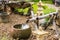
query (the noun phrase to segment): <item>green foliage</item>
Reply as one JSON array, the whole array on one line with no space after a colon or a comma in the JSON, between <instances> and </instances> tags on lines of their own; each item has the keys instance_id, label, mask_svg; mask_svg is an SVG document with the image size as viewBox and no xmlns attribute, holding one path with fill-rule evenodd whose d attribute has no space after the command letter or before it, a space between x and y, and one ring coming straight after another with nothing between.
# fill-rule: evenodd
<instances>
[{"instance_id":1,"label":"green foliage","mask_svg":"<svg viewBox=\"0 0 60 40\"><path fill-rule=\"evenodd\" d=\"M56 10L52 8L47 8L43 10L43 11L45 15L51 13L51 12L55 12ZM50 20L49 19L49 18L50 17L46 18L46 21Z\"/></svg>"},{"instance_id":2,"label":"green foliage","mask_svg":"<svg viewBox=\"0 0 60 40\"><path fill-rule=\"evenodd\" d=\"M30 8L26 8L22 11L24 11L24 15L26 15L29 9Z\"/></svg>"},{"instance_id":3,"label":"green foliage","mask_svg":"<svg viewBox=\"0 0 60 40\"><path fill-rule=\"evenodd\" d=\"M51 0L40 0L43 1L53 1Z\"/></svg>"},{"instance_id":4,"label":"green foliage","mask_svg":"<svg viewBox=\"0 0 60 40\"><path fill-rule=\"evenodd\" d=\"M31 0L34 2L39 2L41 0Z\"/></svg>"},{"instance_id":5,"label":"green foliage","mask_svg":"<svg viewBox=\"0 0 60 40\"><path fill-rule=\"evenodd\" d=\"M49 4L53 4L53 2L51 1L41 1L44 3Z\"/></svg>"},{"instance_id":6,"label":"green foliage","mask_svg":"<svg viewBox=\"0 0 60 40\"><path fill-rule=\"evenodd\" d=\"M37 3L36 3L32 5L34 13L36 13L38 8Z\"/></svg>"},{"instance_id":7,"label":"green foliage","mask_svg":"<svg viewBox=\"0 0 60 40\"><path fill-rule=\"evenodd\" d=\"M52 12L53 12L57 11L53 8L49 8L47 5L43 5L45 6L41 6L44 8L43 13L44 11L44 15L48 14ZM32 5L34 13L36 14L38 8L37 3L36 3ZM49 19L49 18L50 17L46 18L46 21L50 20Z\"/></svg>"},{"instance_id":8,"label":"green foliage","mask_svg":"<svg viewBox=\"0 0 60 40\"><path fill-rule=\"evenodd\" d=\"M48 14L49 13L57 11L53 8L49 8L48 6L44 5L45 6L41 6L45 9L43 10L44 14ZM36 13L38 8L37 3L36 3L32 5L34 13Z\"/></svg>"},{"instance_id":9,"label":"green foliage","mask_svg":"<svg viewBox=\"0 0 60 40\"><path fill-rule=\"evenodd\" d=\"M43 6L44 10L43 11L45 15L51 13L51 12L55 12L56 10L53 8L49 8L49 7L45 5ZM37 9L38 7L36 3L32 6L33 8L33 10L36 15ZM50 20L49 19L49 18L50 17L46 18L46 21Z\"/></svg>"},{"instance_id":10,"label":"green foliage","mask_svg":"<svg viewBox=\"0 0 60 40\"><path fill-rule=\"evenodd\" d=\"M19 8L15 10L19 11L17 12L23 12L23 9Z\"/></svg>"},{"instance_id":11,"label":"green foliage","mask_svg":"<svg viewBox=\"0 0 60 40\"><path fill-rule=\"evenodd\" d=\"M40 0L44 3L53 4L52 0Z\"/></svg>"},{"instance_id":12,"label":"green foliage","mask_svg":"<svg viewBox=\"0 0 60 40\"><path fill-rule=\"evenodd\" d=\"M57 11L56 10L52 8L47 8L43 10L44 14L48 14L49 13Z\"/></svg>"},{"instance_id":13,"label":"green foliage","mask_svg":"<svg viewBox=\"0 0 60 40\"><path fill-rule=\"evenodd\" d=\"M44 4L45 3L52 4L52 0L41 0ZM34 2L39 2L40 0L30 0Z\"/></svg>"},{"instance_id":14,"label":"green foliage","mask_svg":"<svg viewBox=\"0 0 60 40\"><path fill-rule=\"evenodd\" d=\"M44 5L45 9L43 11L45 15L51 13L51 12L55 12L56 10L54 8L50 8L47 6L45 7ZM49 17L47 17L46 20L47 22L49 19Z\"/></svg>"},{"instance_id":15,"label":"green foliage","mask_svg":"<svg viewBox=\"0 0 60 40\"><path fill-rule=\"evenodd\" d=\"M24 8L26 9L20 8L15 8L15 12L16 11L20 13L23 12L25 16L27 13L29 8Z\"/></svg>"},{"instance_id":16,"label":"green foliage","mask_svg":"<svg viewBox=\"0 0 60 40\"><path fill-rule=\"evenodd\" d=\"M47 9L48 7L49 6L45 5L41 7L43 7L43 9Z\"/></svg>"}]
</instances>

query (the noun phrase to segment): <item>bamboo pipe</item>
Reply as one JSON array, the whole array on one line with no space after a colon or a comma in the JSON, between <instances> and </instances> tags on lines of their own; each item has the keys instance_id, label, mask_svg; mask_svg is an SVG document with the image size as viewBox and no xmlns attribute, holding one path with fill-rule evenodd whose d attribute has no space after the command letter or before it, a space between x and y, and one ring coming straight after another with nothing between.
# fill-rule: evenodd
<instances>
[{"instance_id":1,"label":"bamboo pipe","mask_svg":"<svg viewBox=\"0 0 60 40\"><path fill-rule=\"evenodd\" d=\"M46 18L54 14L57 14L57 12L54 12L46 15L40 16L35 17L37 16L35 16L30 19L27 20L29 21L33 21L37 19L38 17L39 20L45 18Z\"/></svg>"}]
</instances>

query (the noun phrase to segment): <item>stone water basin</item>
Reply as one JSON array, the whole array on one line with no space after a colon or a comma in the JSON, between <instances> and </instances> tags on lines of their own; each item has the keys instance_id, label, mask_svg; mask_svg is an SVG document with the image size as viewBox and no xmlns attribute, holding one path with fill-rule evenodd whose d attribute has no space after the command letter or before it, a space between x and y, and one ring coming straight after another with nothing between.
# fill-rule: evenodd
<instances>
[{"instance_id":1,"label":"stone water basin","mask_svg":"<svg viewBox=\"0 0 60 40\"><path fill-rule=\"evenodd\" d=\"M29 25L25 24L21 25L23 24L18 24L14 25L12 30L14 31L11 32L11 36L15 39L17 38L22 39L28 39L30 37L32 30L31 32L31 27Z\"/></svg>"}]
</instances>

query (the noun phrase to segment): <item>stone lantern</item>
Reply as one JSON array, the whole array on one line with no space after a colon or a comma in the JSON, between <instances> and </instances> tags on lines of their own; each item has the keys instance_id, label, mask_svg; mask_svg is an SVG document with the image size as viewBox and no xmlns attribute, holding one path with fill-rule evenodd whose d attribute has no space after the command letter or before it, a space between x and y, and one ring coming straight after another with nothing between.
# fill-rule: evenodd
<instances>
[{"instance_id":1,"label":"stone lantern","mask_svg":"<svg viewBox=\"0 0 60 40\"><path fill-rule=\"evenodd\" d=\"M42 8L43 5L41 1L38 1L40 2L36 5L38 6L37 13L35 16L43 16L44 15L43 10L43 6ZM41 20L37 19L37 26L42 26L40 25L43 24L45 21L45 19L39 19ZM42 27L38 27L40 28Z\"/></svg>"},{"instance_id":2,"label":"stone lantern","mask_svg":"<svg viewBox=\"0 0 60 40\"><path fill-rule=\"evenodd\" d=\"M37 12L37 16L42 16L43 14L43 6L42 8L43 5L41 1L38 1L40 2L36 5L38 6Z\"/></svg>"}]
</instances>

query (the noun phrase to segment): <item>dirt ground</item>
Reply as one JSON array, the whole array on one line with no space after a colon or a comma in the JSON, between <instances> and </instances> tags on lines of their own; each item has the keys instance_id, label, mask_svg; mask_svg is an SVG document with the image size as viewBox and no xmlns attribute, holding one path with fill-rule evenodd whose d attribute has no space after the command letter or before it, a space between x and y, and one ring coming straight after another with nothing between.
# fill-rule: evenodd
<instances>
[{"instance_id":1,"label":"dirt ground","mask_svg":"<svg viewBox=\"0 0 60 40\"><path fill-rule=\"evenodd\" d=\"M8 19L9 19L9 22L5 23L0 22L0 40L14 40L12 37L10 37L10 31L15 24L22 24L22 23L25 23L28 17L25 16L17 15L17 14L11 14L11 15L9 15ZM55 40L55 39L51 39L54 38L54 31L53 30L50 30L48 31L48 29L46 31L50 32L51 34L50 34L43 39L46 40L47 39L47 40ZM36 35L32 35L28 40L37 40ZM48 39L47 38L48 38ZM25 40L25 39L24 39ZM26 39L27 40L27 39ZM40 40L40 39L39 40ZM57 39L56 40L57 40Z\"/></svg>"},{"instance_id":2,"label":"dirt ground","mask_svg":"<svg viewBox=\"0 0 60 40\"><path fill-rule=\"evenodd\" d=\"M9 14L8 20L9 18L9 22L5 23L2 23L0 20L0 40L14 40L14 39L10 37L10 31L15 24L20 24L25 23L28 17L15 14L11 14L10 16ZM55 31L53 30L52 30L46 29L48 30L43 30L49 32L49 35L45 36L44 40L54 40L58 40L57 37L53 36L55 35ZM36 35L32 35L28 40L37 40ZM1 20L1 16L0 18ZM55 39L55 38L56 38L57 39ZM25 39L24 38L24 40L25 40ZM27 40L27 39L26 38L26 40ZM40 40L40 39L39 38L39 40Z\"/></svg>"},{"instance_id":3,"label":"dirt ground","mask_svg":"<svg viewBox=\"0 0 60 40\"><path fill-rule=\"evenodd\" d=\"M10 14L12 15L9 15L8 20L10 21L6 23L2 23L0 20L0 39L3 39L4 37L5 36L9 36L9 33L12 28L15 24L21 24L26 22L27 17L14 14ZM1 18L0 17L0 19L1 19ZM8 40L8 39L7 38L7 40Z\"/></svg>"}]
</instances>

